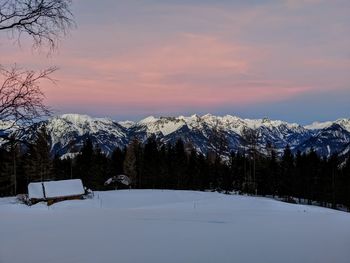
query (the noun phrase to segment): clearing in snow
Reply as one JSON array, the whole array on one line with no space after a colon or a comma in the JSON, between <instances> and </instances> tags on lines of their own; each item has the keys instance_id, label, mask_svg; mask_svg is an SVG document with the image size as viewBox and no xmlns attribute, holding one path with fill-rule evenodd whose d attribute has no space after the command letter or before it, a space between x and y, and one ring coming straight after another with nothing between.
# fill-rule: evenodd
<instances>
[{"instance_id":1,"label":"clearing in snow","mask_svg":"<svg viewBox=\"0 0 350 263\"><path fill-rule=\"evenodd\" d=\"M43 263L82 262L86 263L129 262L161 263L168 262L211 262L235 262L304 263L308 262L327 263L331 262L344 263L350 262L350 214L334 210L316 207L283 203L275 200L264 198L201 192L160 190L125 190L119 191L95 192L94 199L65 201L48 207L42 203L29 207L17 203L15 198L0 198L0 263Z\"/></svg>"}]
</instances>

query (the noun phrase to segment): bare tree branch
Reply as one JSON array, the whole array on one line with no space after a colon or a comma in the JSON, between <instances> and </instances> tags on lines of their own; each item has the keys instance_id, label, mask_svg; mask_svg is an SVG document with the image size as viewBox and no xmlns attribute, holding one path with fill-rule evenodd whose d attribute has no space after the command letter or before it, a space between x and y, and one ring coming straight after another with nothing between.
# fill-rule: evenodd
<instances>
[{"instance_id":1,"label":"bare tree branch","mask_svg":"<svg viewBox=\"0 0 350 263\"><path fill-rule=\"evenodd\" d=\"M43 80L48 80L52 82L56 82L49 76L58 69L54 67L38 72L25 70L21 70L15 66L8 70L0 67L0 94L0 131L3 135L7 131L17 131L17 132L30 126L37 121L50 114L50 109L45 105L44 101L45 95L39 87L40 82Z\"/></svg>"},{"instance_id":2,"label":"bare tree branch","mask_svg":"<svg viewBox=\"0 0 350 263\"><path fill-rule=\"evenodd\" d=\"M66 35L75 24L73 20L73 16L70 10L71 0L0 0L0 31L4 31L8 30L13 34L11 35L19 40L22 34L22 33L26 33L33 39L34 45L33 43L34 48L38 48L42 46L48 46L51 52L57 47L58 42L61 37Z\"/></svg>"},{"instance_id":3,"label":"bare tree branch","mask_svg":"<svg viewBox=\"0 0 350 263\"><path fill-rule=\"evenodd\" d=\"M39 85L42 80L49 80L53 81L50 76L57 68L53 67L38 72L27 70L23 70L15 66L6 69L0 66L0 140L5 139L10 140L10 130L12 138L19 140L21 134L33 127L33 124L44 117L50 115L50 109L44 104L44 94ZM19 41L23 34L29 35L32 39L34 48L44 47L48 46L49 53L55 49L61 37L65 36L74 25L73 16L70 10L72 0L0 0L0 32L8 32ZM13 136L15 130L16 136Z\"/></svg>"}]
</instances>

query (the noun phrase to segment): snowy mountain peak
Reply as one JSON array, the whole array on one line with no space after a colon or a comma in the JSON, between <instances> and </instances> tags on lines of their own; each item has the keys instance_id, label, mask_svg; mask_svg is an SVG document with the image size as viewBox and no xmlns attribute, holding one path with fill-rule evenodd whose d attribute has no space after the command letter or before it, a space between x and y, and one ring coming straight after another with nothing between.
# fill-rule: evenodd
<instances>
[{"instance_id":1,"label":"snowy mountain peak","mask_svg":"<svg viewBox=\"0 0 350 263\"><path fill-rule=\"evenodd\" d=\"M113 126L119 125L114 122L110 119L106 118L94 118L87 115L75 114L62 114L64 115L54 117L48 121L48 126L55 130L56 130L60 127L70 126L68 128L76 130L79 134L92 133L96 133L108 126L115 127Z\"/></svg>"},{"instance_id":2,"label":"snowy mountain peak","mask_svg":"<svg viewBox=\"0 0 350 263\"><path fill-rule=\"evenodd\" d=\"M344 128L346 130L350 132L350 119L342 118L341 119L337 119L336 121L315 122L312 123L312 124L304 126L306 129L313 130L319 130L327 128L333 125L334 124L338 124Z\"/></svg>"},{"instance_id":3,"label":"snowy mountain peak","mask_svg":"<svg viewBox=\"0 0 350 263\"><path fill-rule=\"evenodd\" d=\"M186 124L185 120L180 117L164 117L156 118L152 116L150 116L140 121L133 126L134 130L142 130L146 131L147 134L161 134L164 136L166 136L174 132Z\"/></svg>"},{"instance_id":4,"label":"snowy mountain peak","mask_svg":"<svg viewBox=\"0 0 350 263\"><path fill-rule=\"evenodd\" d=\"M333 122L329 121L325 122L320 122L316 121L311 124L303 126L307 129L312 130L318 130L323 129L332 125Z\"/></svg>"},{"instance_id":5,"label":"snowy mountain peak","mask_svg":"<svg viewBox=\"0 0 350 263\"><path fill-rule=\"evenodd\" d=\"M201 117L204 118L210 118L215 117L215 116L209 113L206 114Z\"/></svg>"},{"instance_id":6,"label":"snowy mountain peak","mask_svg":"<svg viewBox=\"0 0 350 263\"><path fill-rule=\"evenodd\" d=\"M265 117L262 119L262 123L271 123L271 120L267 117Z\"/></svg>"},{"instance_id":7,"label":"snowy mountain peak","mask_svg":"<svg viewBox=\"0 0 350 263\"><path fill-rule=\"evenodd\" d=\"M138 122L138 124L146 124L155 122L159 120L159 119L153 116L149 116L145 118Z\"/></svg>"},{"instance_id":8,"label":"snowy mountain peak","mask_svg":"<svg viewBox=\"0 0 350 263\"><path fill-rule=\"evenodd\" d=\"M103 152L107 153L111 153L116 146L123 147L127 142L125 128L108 118L94 118L87 115L73 114L62 114L64 115L54 117L38 124L39 127L43 125L45 126L51 139L52 151L56 154L62 156L68 153L73 153L78 151L88 137L92 140L94 144L98 145Z\"/></svg>"},{"instance_id":9,"label":"snowy mountain peak","mask_svg":"<svg viewBox=\"0 0 350 263\"><path fill-rule=\"evenodd\" d=\"M201 117L202 116L196 115L198 114L194 114L190 116L189 117L181 115L177 118L183 120L187 122L195 121L199 121Z\"/></svg>"},{"instance_id":10,"label":"snowy mountain peak","mask_svg":"<svg viewBox=\"0 0 350 263\"><path fill-rule=\"evenodd\" d=\"M345 129L350 132L350 119L343 118L341 119L336 120L336 123L340 125Z\"/></svg>"},{"instance_id":11,"label":"snowy mountain peak","mask_svg":"<svg viewBox=\"0 0 350 263\"><path fill-rule=\"evenodd\" d=\"M64 114L60 116L55 117L58 118L64 119L66 120L76 124L79 123L90 122L92 119L93 118L87 115L77 114Z\"/></svg>"},{"instance_id":12,"label":"snowy mountain peak","mask_svg":"<svg viewBox=\"0 0 350 263\"><path fill-rule=\"evenodd\" d=\"M118 124L125 128L129 128L133 126L134 124L135 126L135 122L134 121L130 121L126 120L128 121L119 121Z\"/></svg>"},{"instance_id":13,"label":"snowy mountain peak","mask_svg":"<svg viewBox=\"0 0 350 263\"><path fill-rule=\"evenodd\" d=\"M110 119L108 118L95 118L87 115L79 114L63 114L63 115L56 117L62 119L63 119L72 123L77 124L75 125L80 125L84 123L101 122L106 123L110 123L114 122Z\"/></svg>"}]
</instances>

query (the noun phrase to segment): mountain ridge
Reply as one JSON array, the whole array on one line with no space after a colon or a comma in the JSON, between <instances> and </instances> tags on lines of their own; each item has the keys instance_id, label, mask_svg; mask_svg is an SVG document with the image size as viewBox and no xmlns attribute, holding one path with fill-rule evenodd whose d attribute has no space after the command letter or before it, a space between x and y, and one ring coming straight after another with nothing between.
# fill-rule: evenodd
<instances>
[{"instance_id":1,"label":"mountain ridge","mask_svg":"<svg viewBox=\"0 0 350 263\"><path fill-rule=\"evenodd\" d=\"M36 129L45 126L49 135L52 152L61 156L78 152L88 136L104 153L109 154L117 147L123 148L136 136L142 143L152 136L163 143L175 143L179 138L192 145L198 152L205 153L215 148L215 144L211 141L214 135L219 131L221 136L226 139L228 147L226 154L232 151L239 152L246 143L242 132L246 129L256 130L258 135L257 141L259 149L262 153L267 153L267 145L273 146L280 155L288 144L293 151L307 152L313 149L320 155L328 157L332 154L344 152L349 153L345 147L349 147L350 137L350 119L339 119L332 122L316 122L305 126L280 120L271 120L267 118L257 119L247 119L232 115L217 116L210 114L172 117L168 116L159 117L149 116L139 121L116 121L109 118L96 118L80 114L63 114L38 123Z\"/></svg>"}]
</instances>

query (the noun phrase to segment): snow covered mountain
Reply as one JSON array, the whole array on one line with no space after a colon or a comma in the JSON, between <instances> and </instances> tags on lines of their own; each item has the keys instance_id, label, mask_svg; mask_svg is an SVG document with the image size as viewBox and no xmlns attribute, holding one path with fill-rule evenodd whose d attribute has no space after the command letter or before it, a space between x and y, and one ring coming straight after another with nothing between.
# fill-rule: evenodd
<instances>
[{"instance_id":1,"label":"snow covered mountain","mask_svg":"<svg viewBox=\"0 0 350 263\"><path fill-rule=\"evenodd\" d=\"M329 157L334 154L338 154L343 151L346 146L350 143L350 132L345 129L344 127L337 123L333 123L331 126L318 130L314 135L304 142L297 147L297 150L300 150L302 152L306 152L314 149L319 155Z\"/></svg>"},{"instance_id":2,"label":"snow covered mountain","mask_svg":"<svg viewBox=\"0 0 350 263\"><path fill-rule=\"evenodd\" d=\"M245 142L242 132L246 129L256 130L258 135L258 146L261 152L266 152L266 146L270 143L280 154L288 144L294 152L298 150L305 152L313 149L322 156L329 156L334 153L350 153L349 147L350 139L350 119L340 119L333 122L315 123L304 127L299 124L267 119L245 119L230 115L222 116L216 116L209 114L201 116L197 115L172 117L148 117L138 122L126 121L117 122L106 118L93 118L85 115L71 114L64 114L36 124L36 130L45 125L49 134L53 153L61 156L73 154L79 151L83 143L88 137L104 152L109 154L117 147L125 147L131 139L136 137L143 142L149 137L153 136L163 143L174 143L180 138L186 143L190 144L198 151L204 153L216 147L215 140L219 132L220 136L225 138L228 145L228 151L238 151L244 149Z\"/></svg>"},{"instance_id":3,"label":"snow covered mountain","mask_svg":"<svg viewBox=\"0 0 350 263\"><path fill-rule=\"evenodd\" d=\"M315 122L310 125L304 126L313 132L313 136L307 141L306 141L296 148L302 152L309 151L312 147L319 155L328 157L334 154L339 154L343 159L350 155L350 119L341 118L335 121L319 122Z\"/></svg>"},{"instance_id":4,"label":"snow covered mountain","mask_svg":"<svg viewBox=\"0 0 350 263\"><path fill-rule=\"evenodd\" d=\"M110 153L117 147L124 147L128 142L128 134L126 129L118 123L106 118L93 118L86 115L70 114L66 114L54 117L46 121L41 122L37 124L37 129L39 129L43 126L45 126L50 138L52 153L61 156L71 153L75 153L79 151L84 142L87 138L91 139L94 145L98 146L104 153Z\"/></svg>"},{"instance_id":5,"label":"snow covered mountain","mask_svg":"<svg viewBox=\"0 0 350 263\"><path fill-rule=\"evenodd\" d=\"M152 134L162 141L172 143L181 138L186 142L191 142L196 149L202 152L206 152L211 146L210 138L213 138L213 133L218 130L221 134L225 135L230 150L237 151L244 143L242 133L244 129L253 129L258 130L259 136L258 143L262 151L269 142L280 151L288 144L293 148L311 136L311 132L298 124L292 124L280 121L274 121L267 119L260 119L256 120L244 119L234 116L228 115L221 117L208 114L203 116L193 115L189 117L180 116L178 117L163 117L157 118L153 117L149 117L129 127L132 135L137 135L144 140Z\"/></svg>"}]
</instances>

